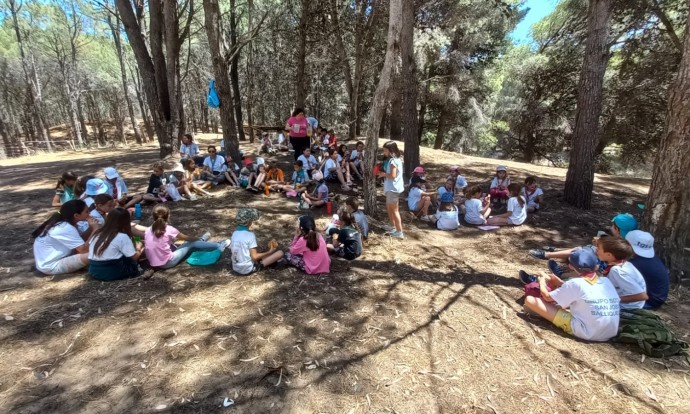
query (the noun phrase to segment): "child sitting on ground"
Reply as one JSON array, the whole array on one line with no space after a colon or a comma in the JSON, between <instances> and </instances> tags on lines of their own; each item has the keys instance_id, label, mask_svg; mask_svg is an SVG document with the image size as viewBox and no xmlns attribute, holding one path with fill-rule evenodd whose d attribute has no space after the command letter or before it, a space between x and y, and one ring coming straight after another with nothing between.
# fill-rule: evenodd
<instances>
[{"instance_id":1,"label":"child sitting on ground","mask_svg":"<svg viewBox=\"0 0 690 414\"><path fill-rule=\"evenodd\" d=\"M301 194L301 200L299 206L300 209L306 209L324 206L328 201L328 188L321 172L317 170L313 173L312 178L316 186L314 191L311 195L306 191Z\"/></svg>"},{"instance_id":2,"label":"child sitting on ground","mask_svg":"<svg viewBox=\"0 0 690 414\"><path fill-rule=\"evenodd\" d=\"M441 203L435 216L432 216L432 221L438 230L455 230L460 228L458 208L455 206L452 194L449 192L445 192L440 198Z\"/></svg>"},{"instance_id":3,"label":"child sitting on ground","mask_svg":"<svg viewBox=\"0 0 690 414\"><path fill-rule=\"evenodd\" d=\"M276 153L276 151L270 138L269 137L268 133L264 132L263 134L262 132L261 148L261 152L263 153L267 153L271 155L277 154Z\"/></svg>"},{"instance_id":4,"label":"child sitting on ground","mask_svg":"<svg viewBox=\"0 0 690 414\"><path fill-rule=\"evenodd\" d=\"M272 186L277 184L282 185L286 184L285 181L285 176L283 170L278 167L276 161L272 159L269 164L266 174L266 183Z\"/></svg>"},{"instance_id":5,"label":"child sitting on ground","mask_svg":"<svg viewBox=\"0 0 690 414\"><path fill-rule=\"evenodd\" d=\"M355 146L350 155L350 168L353 173L358 180L363 180L364 174L363 161L364 144L360 141L358 141Z\"/></svg>"},{"instance_id":6,"label":"child sitting on ground","mask_svg":"<svg viewBox=\"0 0 690 414\"><path fill-rule=\"evenodd\" d=\"M104 169L104 174L106 178L105 183L109 188L108 192L118 203L118 205L126 209L132 207L136 204L141 202L144 197L140 194L130 195L127 194L128 190L127 186L123 178L122 178L114 167L108 167Z\"/></svg>"},{"instance_id":7,"label":"child sitting on ground","mask_svg":"<svg viewBox=\"0 0 690 414\"><path fill-rule=\"evenodd\" d=\"M99 194L93 197L93 204L94 208L89 212L90 216L94 218L98 223L99 226L103 226L105 223L105 218L113 209L117 207L117 204L113 197L108 194Z\"/></svg>"},{"instance_id":8,"label":"child sitting on ground","mask_svg":"<svg viewBox=\"0 0 690 414\"><path fill-rule=\"evenodd\" d=\"M526 312L535 314L549 321L567 333L582 339L592 341L607 341L617 335L619 320L619 298L613 285L607 278L598 276L596 272L598 259L590 249L582 249L572 253L569 258L569 265L578 276L563 282L555 277L551 277L543 273L538 279L540 286L541 297L526 296L524 306ZM532 282L537 278L521 271L521 281L528 283ZM548 292L547 284L555 290Z\"/></svg>"},{"instance_id":9,"label":"child sitting on ground","mask_svg":"<svg viewBox=\"0 0 690 414\"><path fill-rule=\"evenodd\" d=\"M224 173L226 179L231 186L235 187L239 186L238 176L240 173L240 169L237 163L235 163L231 155L227 153L225 157L226 165L226 170Z\"/></svg>"},{"instance_id":10,"label":"child sitting on ground","mask_svg":"<svg viewBox=\"0 0 690 414\"><path fill-rule=\"evenodd\" d=\"M367 217L363 211L359 210L359 205L358 201L356 197L349 197L345 202L349 208L352 214L364 240L368 238L369 229L369 225Z\"/></svg>"},{"instance_id":11,"label":"child sitting on ground","mask_svg":"<svg viewBox=\"0 0 690 414\"><path fill-rule=\"evenodd\" d=\"M95 231L89 242L89 274L97 280L110 281L135 277L145 274L137 263L143 252L143 246L140 241L135 246L132 241L130 213L122 208L115 208L108 214L103 227ZM153 273L151 268L144 276L149 278Z\"/></svg>"},{"instance_id":12,"label":"child sitting on ground","mask_svg":"<svg viewBox=\"0 0 690 414\"><path fill-rule=\"evenodd\" d=\"M188 159L184 161L185 173L185 179L190 187L191 190L201 195L210 196L211 194L204 189L211 187L211 183L200 179L200 172L197 167L193 159Z\"/></svg>"},{"instance_id":13,"label":"child sitting on ground","mask_svg":"<svg viewBox=\"0 0 690 414\"><path fill-rule=\"evenodd\" d=\"M596 253L599 260L609 263L607 269L603 272L611 282L620 297L620 309L639 309L644 307L645 302L648 298L646 284L643 277L633 264L626 261L633 256L633 250L629 243L621 237L613 236L599 238ZM590 251L592 249L580 249Z\"/></svg>"},{"instance_id":14,"label":"child sitting on ground","mask_svg":"<svg viewBox=\"0 0 690 414\"><path fill-rule=\"evenodd\" d=\"M264 191L266 174L266 167L265 163L262 163L257 166L257 171L256 176L252 184L251 178L250 180L251 185L246 188L251 191L258 192Z\"/></svg>"},{"instance_id":15,"label":"child sitting on ground","mask_svg":"<svg viewBox=\"0 0 690 414\"><path fill-rule=\"evenodd\" d=\"M326 180L332 182L340 182L342 191L350 191L351 189L348 185L338 162L338 152L334 149L330 149L328 153L329 155L324 164L323 169L324 175Z\"/></svg>"},{"instance_id":16,"label":"child sitting on ground","mask_svg":"<svg viewBox=\"0 0 690 414\"><path fill-rule=\"evenodd\" d=\"M75 194L75 186L77 182L78 178L76 174L72 172L64 172L57 182L55 190L55 194L52 201L52 207L59 207L66 202L78 198Z\"/></svg>"},{"instance_id":17,"label":"child sitting on ground","mask_svg":"<svg viewBox=\"0 0 690 414\"><path fill-rule=\"evenodd\" d=\"M527 217L526 208L526 204L524 198L520 195L521 189L519 185L513 183L508 186L508 190L511 197L508 201L506 213L491 217L487 221L487 225L502 226L517 226L523 224Z\"/></svg>"},{"instance_id":18,"label":"child sitting on ground","mask_svg":"<svg viewBox=\"0 0 690 414\"><path fill-rule=\"evenodd\" d=\"M274 239L268 242L269 250L260 254L257 250L258 247L255 234L250 231L250 227L259 219L259 210L252 208L240 208L236 216L235 221L237 226L231 237L230 244L232 255L232 267L233 271L241 275L247 275L256 272L281 260L283 256L283 252L278 249L278 244Z\"/></svg>"},{"instance_id":19,"label":"child sitting on ground","mask_svg":"<svg viewBox=\"0 0 690 414\"><path fill-rule=\"evenodd\" d=\"M311 177L313 173L318 166L318 163L315 157L311 154L311 150L309 147L305 147L302 154L296 159L302 162L303 168L306 173L308 177Z\"/></svg>"},{"instance_id":20,"label":"child sitting on ground","mask_svg":"<svg viewBox=\"0 0 690 414\"><path fill-rule=\"evenodd\" d=\"M450 169L450 173L449 178L452 179L454 183L455 193L459 195L463 194L463 190L468 186L468 184L464 176L460 175L460 166L451 166Z\"/></svg>"},{"instance_id":21,"label":"child sitting on ground","mask_svg":"<svg viewBox=\"0 0 690 414\"><path fill-rule=\"evenodd\" d=\"M143 198L145 201L156 202L164 202L168 199L166 186L167 180L164 176L164 168L162 163L157 162L152 165L153 172L149 179L149 184L146 193Z\"/></svg>"},{"instance_id":22,"label":"child sitting on ground","mask_svg":"<svg viewBox=\"0 0 690 414\"><path fill-rule=\"evenodd\" d=\"M186 195L190 201L196 201L197 197L193 195L186 179L185 178L184 170L181 164L176 164L171 173L167 175L167 179L168 185L174 186L178 193L181 194Z\"/></svg>"},{"instance_id":23,"label":"child sitting on ground","mask_svg":"<svg viewBox=\"0 0 690 414\"><path fill-rule=\"evenodd\" d=\"M145 233L145 252L151 266L166 269L174 267L180 263L191 253L198 250L206 251L219 250L224 251L230 244L230 240L225 240L219 243L209 243L210 233L205 233L200 238L195 238L184 234L174 227L168 224L170 216L170 210L165 206L159 204L153 208L152 216L154 221L152 225ZM176 248L174 243L177 238L186 242Z\"/></svg>"},{"instance_id":24,"label":"child sitting on ground","mask_svg":"<svg viewBox=\"0 0 690 414\"><path fill-rule=\"evenodd\" d=\"M525 179L525 184L523 190L523 195L525 199L527 206L527 213L533 213L539 210L541 205L543 201L543 193L542 189L538 187L537 181L535 177L530 176Z\"/></svg>"},{"instance_id":25,"label":"child sitting on ground","mask_svg":"<svg viewBox=\"0 0 690 414\"><path fill-rule=\"evenodd\" d=\"M468 224L480 226L481 225L485 225L491 212L490 204L488 203L484 204L481 199L482 191L479 186L474 186L466 191L467 198L464 203L465 211L464 219Z\"/></svg>"},{"instance_id":26,"label":"child sitting on ground","mask_svg":"<svg viewBox=\"0 0 690 414\"><path fill-rule=\"evenodd\" d=\"M316 231L316 226L314 218L308 215L304 215L299 217L297 224L297 230L290 248L290 252L285 254L285 260L291 265L309 274L321 274L330 272L330 257L329 257L326 243L322 235Z\"/></svg>"},{"instance_id":27,"label":"child sitting on ground","mask_svg":"<svg viewBox=\"0 0 690 414\"><path fill-rule=\"evenodd\" d=\"M511 183L510 179L508 176L506 167L502 165L499 165L496 170L496 174L493 178L490 184L490 192L491 200L493 204L501 204L506 202L510 195L509 189L508 188Z\"/></svg>"},{"instance_id":28,"label":"child sitting on ground","mask_svg":"<svg viewBox=\"0 0 690 414\"><path fill-rule=\"evenodd\" d=\"M362 239L354 217L348 207L344 206L339 209L338 214L341 225L340 229L334 228L331 230L329 235L333 237L333 244L326 245L330 253L347 260L353 260L360 256L362 252Z\"/></svg>"},{"instance_id":29,"label":"child sitting on ground","mask_svg":"<svg viewBox=\"0 0 690 414\"><path fill-rule=\"evenodd\" d=\"M250 170L249 165L250 167L252 163L250 158L245 158L244 163L244 167L240 171L238 178L238 183L241 188L249 188L250 184L254 177L254 173Z\"/></svg>"},{"instance_id":30,"label":"child sitting on ground","mask_svg":"<svg viewBox=\"0 0 690 414\"><path fill-rule=\"evenodd\" d=\"M412 177L411 185L408 196L408 207L410 211L415 218L419 218L423 221L431 221L431 217L429 215L429 208L431 205L431 196L435 194L435 192L426 192L422 189L426 182L421 176Z\"/></svg>"},{"instance_id":31,"label":"child sitting on ground","mask_svg":"<svg viewBox=\"0 0 690 414\"><path fill-rule=\"evenodd\" d=\"M646 284L648 298L644 305L644 309L654 309L658 308L665 303L668 297L670 280L669 270L655 253L654 248L654 238L650 233L639 230L634 230L627 233L625 238L630 244L635 255L629 260L642 275Z\"/></svg>"}]
</instances>

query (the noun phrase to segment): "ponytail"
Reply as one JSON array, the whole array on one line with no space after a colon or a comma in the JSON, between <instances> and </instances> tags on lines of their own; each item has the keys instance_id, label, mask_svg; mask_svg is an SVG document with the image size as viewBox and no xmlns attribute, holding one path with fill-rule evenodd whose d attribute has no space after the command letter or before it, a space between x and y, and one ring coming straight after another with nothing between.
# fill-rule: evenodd
<instances>
[{"instance_id":1,"label":"ponytail","mask_svg":"<svg viewBox=\"0 0 690 414\"><path fill-rule=\"evenodd\" d=\"M525 206L525 200L520 194L522 189L520 185L516 183L511 183L508 187L509 193L510 191L511 196L517 197L518 201L519 204L521 208Z\"/></svg>"},{"instance_id":2,"label":"ponytail","mask_svg":"<svg viewBox=\"0 0 690 414\"><path fill-rule=\"evenodd\" d=\"M170 212L168 208L162 205L157 205L153 210L152 214L154 221L151 227L153 233L156 238L160 238L165 233Z\"/></svg>"},{"instance_id":3,"label":"ponytail","mask_svg":"<svg viewBox=\"0 0 690 414\"><path fill-rule=\"evenodd\" d=\"M66 172L65 171L57 181L56 188L57 189L64 188L66 181L71 180L76 181L78 178L76 174L70 171Z\"/></svg>"},{"instance_id":4,"label":"ponytail","mask_svg":"<svg viewBox=\"0 0 690 414\"><path fill-rule=\"evenodd\" d=\"M352 212L350 212L346 206L342 206L338 212L339 218L345 226L352 226L357 232L362 233L361 229L357 223Z\"/></svg>"},{"instance_id":5,"label":"ponytail","mask_svg":"<svg viewBox=\"0 0 690 414\"><path fill-rule=\"evenodd\" d=\"M301 236L305 238L307 247L312 251L317 251L319 247L318 235L316 231L316 226L315 221L313 217L308 215L303 215L298 219Z\"/></svg>"},{"instance_id":6,"label":"ponytail","mask_svg":"<svg viewBox=\"0 0 690 414\"><path fill-rule=\"evenodd\" d=\"M304 236L307 242L306 244L308 248L312 251L317 251L319 247L319 243L317 231L311 230Z\"/></svg>"},{"instance_id":7,"label":"ponytail","mask_svg":"<svg viewBox=\"0 0 690 414\"><path fill-rule=\"evenodd\" d=\"M75 221L74 216L77 214L81 214L86 208L86 203L81 200L71 200L61 205L59 212L52 214L48 220L47 220L31 233L32 238L44 237L51 229L62 222L66 222L74 225Z\"/></svg>"}]
</instances>

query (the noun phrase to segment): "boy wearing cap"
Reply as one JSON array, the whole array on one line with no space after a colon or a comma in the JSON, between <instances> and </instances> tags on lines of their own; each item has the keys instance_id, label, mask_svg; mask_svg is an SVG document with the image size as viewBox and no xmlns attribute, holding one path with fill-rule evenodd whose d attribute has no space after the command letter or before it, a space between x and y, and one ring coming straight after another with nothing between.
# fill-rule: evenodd
<instances>
[{"instance_id":1,"label":"boy wearing cap","mask_svg":"<svg viewBox=\"0 0 690 414\"><path fill-rule=\"evenodd\" d=\"M565 282L556 277L552 277L543 273L538 279L540 285L541 297L526 296L524 306L526 312L536 314L549 321L567 333L582 339L590 341L606 341L617 335L620 311L619 306L620 299L613 285L607 278L598 276L596 270L598 263L596 255L590 249L582 249L574 252L568 258L569 266L578 275ZM555 290L548 292L547 284Z\"/></svg>"},{"instance_id":2,"label":"boy wearing cap","mask_svg":"<svg viewBox=\"0 0 690 414\"><path fill-rule=\"evenodd\" d=\"M654 248L654 237L649 233L639 230L632 230L624 237L630 244L634 252L634 256L628 260L642 275L646 283L648 299L645 301L644 309L656 309L665 303L668 297L670 282L669 270L655 253Z\"/></svg>"},{"instance_id":3,"label":"boy wearing cap","mask_svg":"<svg viewBox=\"0 0 690 414\"><path fill-rule=\"evenodd\" d=\"M123 178L122 178L114 167L108 167L104 169L105 183L108 187L107 193L113 197L118 203L122 207L126 209L132 207L136 204L142 202L143 196L138 194L131 196L127 196L128 188Z\"/></svg>"},{"instance_id":4,"label":"boy wearing cap","mask_svg":"<svg viewBox=\"0 0 690 414\"><path fill-rule=\"evenodd\" d=\"M612 282L621 300L620 309L639 309L643 307L648 297L646 290L646 282L634 265L627 261L633 254L632 248L628 242L620 237L615 236L611 236L600 239L597 246L596 253L600 261L607 262L607 267L601 272Z\"/></svg>"},{"instance_id":5,"label":"boy wearing cap","mask_svg":"<svg viewBox=\"0 0 690 414\"><path fill-rule=\"evenodd\" d=\"M269 250L260 254L257 250L257 243L255 234L249 230L251 225L259 219L259 210L252 208L240 208L236 216L235 222L237 226L231 237L230 246L232 254L232 267L233 271L241 275L248 275L277 262L283 257L283 252L279 250L277 242L273 239L268 244Z\"/></svg>"}]
</instances>

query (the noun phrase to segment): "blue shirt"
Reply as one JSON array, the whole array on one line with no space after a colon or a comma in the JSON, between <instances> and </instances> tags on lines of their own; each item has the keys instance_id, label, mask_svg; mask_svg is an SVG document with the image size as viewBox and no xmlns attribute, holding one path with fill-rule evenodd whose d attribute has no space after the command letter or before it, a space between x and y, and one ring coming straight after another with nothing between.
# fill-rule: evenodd
<instances>
[{"instance_id":1,"label":"blue shirt","mask_svg":"<svg viewBox=\"0 0 690 414\"><path fill-rule=\"evenodd\" d=\"M670 284L669 271L660 259L656 256L652 258L644 258L639 256L635 256L629 260L642 275L646 283L648 299L644 306L648 308L658 308L666 302L668 296Z\"/></svg>"},{"instance_id":2,"label":"blue shirt","mask_svg":"<svg viewBox=\"0 0 690 414\"><path fill-rule=\"evenodd\" d=\"M397 193L401 193L404 191L403 172L403 164L401 158L389 158L384 164L384 171L388 174L390 174L392 170L392 166L396 166L397 174L394 178L384 178L384 192L391 191Z\"/></svg>"}]
</instances>

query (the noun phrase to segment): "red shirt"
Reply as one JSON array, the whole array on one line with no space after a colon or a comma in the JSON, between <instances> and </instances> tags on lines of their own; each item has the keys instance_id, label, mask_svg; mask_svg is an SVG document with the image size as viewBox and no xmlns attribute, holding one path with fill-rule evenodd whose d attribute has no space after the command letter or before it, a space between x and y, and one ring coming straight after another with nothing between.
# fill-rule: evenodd
<instances>
[{"instance_id":1,"label":"red shirt","mask_svg":"<svg viewBox=\"0 0 690 414\"><path fill-rule=\"evenodd\" d=\"M290 117L287 122L290 131L289 135L293 137L307 137L307 131L308 123L306 117Z\"/></svg>"}]
</instances>

